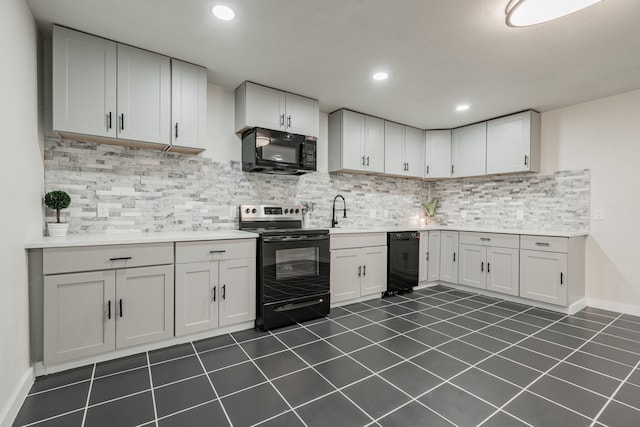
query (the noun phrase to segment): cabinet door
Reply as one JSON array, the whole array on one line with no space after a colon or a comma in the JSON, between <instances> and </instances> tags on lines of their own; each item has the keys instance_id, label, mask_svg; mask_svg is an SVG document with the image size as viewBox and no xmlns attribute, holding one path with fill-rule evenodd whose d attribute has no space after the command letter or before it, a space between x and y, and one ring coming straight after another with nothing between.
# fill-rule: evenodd
<instances>
[{"instance_id":1,"label":"cabinet door","mask_svg":"<svg viewBox=\"0 0 640 427\"><path fill-rule=\"evenodd\" d=\"M415 177L423 178L425 167L425 156L424 152L425 148L425 142L424 131L410 127L405 127L405 142L404 146L405 150L404 157L406 165L405 175Z\"/></svg>"},{"instance_id":2,"label":"cabinet door","mask_svg":"<svg viewBox=\"0 0 640 427\"><path fill-rule=\"evenodd\" d=\"M369 116L364 116L364 128L363 149L363 153L365 156L365 170L372 172L383 173L385 169L385 143L384 120Z\"/></svg>"},{"instance_id":3,"label":"cabinet door","mask_svg":"<svg viewBox=\"0 0 640 427\"><path fill-rule=\"evenodd\" d=\"M116 137L116 80L117 50L116 43L103 39L54 25L53 30L52 84L53 98L53 130L109 137Z\"/></svg>"},{"instance_id":4,"label":"cabinet door","mask_svg":"<svg viewBox=\"0 0 640 427\"><path fill-rule=\"evenodd\" d=\"M441 231L431 231L427 234L429 234L428 253L428 276L427 281L432 282L440 280L440 262L441 240Z\"/></svg>"},{"instance_id":5,"label":"cabinet door","mask_svg":"<svg viewBox=\"0 0 640 427\"><path fill-rule=\"evenodd\" d=\"M360 297L360 282L362 274L359 249L341 249L331 251L331 264L330 281L331 303L335 303Z\"/></svg>"},{"instance_id":6,"label":"cabinet door","mask_svg":"<svg viewBox=\"0 0 640 427\"><path fill-rule=\"evenodd\" d=\"M525 112L492 120L487 123L487 174L512 172L528 171L530 167L530 142L531 112Z\"/></svg>"},{"instance_id":7,"label":"cabinet door","mask_svg":"<svg viewBox=\"0 0 640 427\"><path fill-rule=\"evenodd\" d=\"M452 177L478 176L486 174L486 122L476 124L452 130Z\"/></svg>"},{"instance_id":8,"label":"cabinet door","mask_svg":"<svg viewBox=\"0 0 640 427\"><path fill-rule=\"evenodd\" d=\"M295 133L302 135L318 137L319 123L319 104L317 100L288 93L286 93L286 118L285 123L287 132Z\"/></svg>"},{"instance_id":9,"label":"cabinet door","mask_svg":"<svg viewBox=\"0 0 640 427\"><path fill-rule=\"evenodd\" d=\"M219 308L220 312L219 319L219 326L225 326L250 321L255 319L256 315L255 311L256 307L256 262L255 258L220 261L220 293Z\"/></svg>"},{"instance_id":10,"label":"cabinet door","mask_svg":"<svg viewBox=\"0 0 640 427\"><path fill-rule=\"evenodd\" d=\"M384 137L385 167L384 171L386 174L401 175L406 175L406 166L404 156L404 148L405 126L396 123L385 121L384 124Z\"/></svg>"},{"instance_id":11,"label":"cabinet door","mask_svg":"<svg viewBox=\"0 0 640 427\"><path fill-rule=\"evenodd\" d=\"M171 141L170 135L171 113L171 75L170 58L130 46L118 44L118 116L117 120L118 132L118 138L149 142L169 145Z\"/></svg>"},{"instance_id":12,"label":"cabinet door","mask_svg":"<svg viewBox=\"0 0 640 427\"><path fill-rule=\"evenodd\" d=\"M45 276L44 281L44 362L48 364L88 356L113 350L115 346L115 273L111 270L105 271Z\"/></svg>"},{"instance_id":13,"label":"cabinet door","mask_svg":"<svg viewBox=\"0 0 640 427\"><path fill-rule=\"evenodd\" d=\"M361 114L346 110L342 110L342 148L343 152L342 159L344 169L357 170L365 170L364 142L365 128L365 116Z\"/></svg>"},{"instance_id":14,"label":"cabinet door","mask_svg":"<svg viewBox=\"0 0 640 427\"><path fill-rule=\"evenodd\" d=\"M511 295L517 296L519 292L519 249L515 248L509 248L487 247L486 284L486 289Z\"/></svg>"},{"instance_id":15,"label":"cabinet door","mask_svg":"<svg viewBox=\"0 0 640 427\"><path fill-rule=\"evenodd\" d=\"M285 131L285 110L286 96L284 92L274 89L246 82L246 123L247 127L260 127L275 130Z\"/></svg>"},{"instance_id":16,"label":"cabinet door","mask_svg":"<svg viewBox=\"0 0 640 427\"><path fill-rule=\"evenodd\" d=\"M458 283L458 242L459 236L458 232L443 231L441 232L440 271L440 280L452 283Z\"/></svg>"},{"instance_id":17,"label":"cabinet door","mask_svg":"<svg viewBox=\"0 0 640 427\"><path fill-rule=\"evenodd\" d=\"M171 59L171 88L172 92L171 101L171 115L172 119L171 140L171 145L201 149L205 149L207 110L207 76L205 68L173 59Z\"/></svg>"},{"instance_id":18,"label":"cabinet door","mask_svg":"<svg viewBox=\"0 0 640 427\"><path fill-rule=\"evenodd\" d=\"M425 149L426 155L425 171L424 178L449 178L451 175L451 130L441 130L437 131L426 131L426 145Z\"/></svg>"},{"instance_id":19,"label":"cabinet door","mask_svg":"<svg viewBox=\"0 0 640 427\"><path fill-rule=\"evenodd\" d=\"M172 337L174 333L174 269L173 265L145 267L116 270L116 348L122 348Z\"/></svg>"},{"instance_id":20,"label":"cabinet door","mask_svg":"<svg viewBox=\"0 0 640 427\"><path fill-rule=\"evenodd\" d=\"M420 232L419 251L420 256L419 261L419 283L427 282L429 274L428 275L429 259L429 245L428 232L424 231Z\"/></svg>"},{"instance_id":21,"label":"cabinet door","mask_svg":"<svg viewBox=\"0 0 640 427\"><path fill-rule=\"evenodd\" d=\"M218 327L218 305L219 293L218 278L219 266L218 262L202 262L196 263L176 264L175 295L175 332L177 336L203 331Z\"/></svg>"},{"instance_id":22,"label":"cabinet door","mask_svg":"<svg viewBox=\"0 0 640 427\"><path fill-rule=\"evenodd\" d=\"M520 250L520 296L526 298L563 306L567 306L567 254L559 253L525 250Z\"/></svg>"},{"instance_id":23,"label":"cabinet door","mask_svg":"<svg viewBox=\"0 0 640 427\"><path fill-rule=\"evenodd\" d=\"M381 294L387 290L387 246L380 246L376 247L368 247L362 249L362 277L360 291L360 296L375 294Z\"/></svg>"},{"instance_id":24,"label":"cabinet door","mask_svg":"<svg viewBox=\"0 0 640 427\"><path fill-rule=\"evenodd\" d=\"M486 289L486 247L482 246L464 244L460 244L459 247L460 256L459 265L459 284L482 289Z\"/></svg>"}]
</instances>

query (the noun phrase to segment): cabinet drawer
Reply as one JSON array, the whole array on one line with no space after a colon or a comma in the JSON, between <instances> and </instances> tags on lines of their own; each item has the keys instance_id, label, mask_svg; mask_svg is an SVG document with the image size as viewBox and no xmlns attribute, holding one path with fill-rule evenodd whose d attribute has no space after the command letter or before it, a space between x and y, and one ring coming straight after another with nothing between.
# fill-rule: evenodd
<instances>
[{"instance_id":1,"label":"cabinet drawer","mask_svg":"<svg viewBox=\"0 0 640 427\"><path fill-rule=\"evenodd\" d=\"M562 237L539 236L527 235L522 235L520 241L521 249L535 250L551 252L568 253L568 238Z\"/></svg>"},{"instance_id":2,"label":"cabinet drawer","mask_svg":"<svg viewBox=\"0 0 640 427\"><path fill-rule=\"evenodd\" d=\"M43 249L43 271L44 275L53 274L110 269L169 264L174 263L173 252L173 243L156 243L152 244L137 244L58 248Z\"/></svg>"},{"instance_id":3,"label":"cabinet drawer","mask_svg":"<svg viewBox=\"0 0 640 427\"><path fill-rule=\"evenodd\" d=\"M350 234L332 235L330 238L330 250L340 249L355 248L377 246L387 246L387 234L383 232L384 233L358 233Z\"/></svg>"},{"instance_id":4,"label":"cabinet drawer","mask_svg":"<svg viewBox=\"0 0 640 427\"><path fill-rule=\"evenodd\" d=\"M240 240L202 241L196 242L176 242L176 264L199 262L234 259L249 258L256 258L256 239L242 239Z\"/></svg>"},{"instance_id":5,"label":"cabinet drawer","mask_svg":"<svg viewBox=\"0 0 640 427\"><path fill-rule=\"evenodd\" d=\"M490 233L468 232L460 232L460 244L468 244L486 246L509 248L517 249L520 245L519 235L515 234L502 234Z\"/></svg>"}]
</instances>

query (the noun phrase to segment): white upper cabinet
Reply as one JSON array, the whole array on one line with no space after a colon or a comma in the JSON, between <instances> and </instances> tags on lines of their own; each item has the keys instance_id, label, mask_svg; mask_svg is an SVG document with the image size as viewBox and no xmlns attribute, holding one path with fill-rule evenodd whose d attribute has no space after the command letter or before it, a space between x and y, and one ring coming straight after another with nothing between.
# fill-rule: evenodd
<instances>
[{"instance_id":1,"label":"white upper cabinet","mask_svg":"<svg viewBox=\"0 0 640 427\"><path fill-rule=\"evenodd\" d=\"M452 177L480 176L486 174L486 158L487 122L480 123L459 128L452 130Z\"/></svg>"},{"instance_id":2,"label":"white upper cabinet","mask_svg":"<svg viewBox=\"0 0 640 427\"><path fill-rule=\"evenodd\" d=\"M174 103L172 105L172 78L171 61L169 57L54 25L53 32L52 83L53 101L53 130L62 134L69 133L90 136L89 141L160 149L164 149L172 145L190 147L185 152L202 152L202 141L206 127L206 74L203 69L176 61L180 66L174 65L173 88ZM175 138L176 122L178 134L182 133L182 141ZM177 119L172 123L172 113Z\"/></svg>"},{"instance_id":3,"label":"white upper cabinet","mask_svg":"<svg viewBox=\"0 0 640 427\"><path fill-rule=\"evenodd\" d=\"M425 132L425 168L424 178L447 178L451 177L451 130L434 130Z\"/></svg>"},{"instance_id":4,"label":"white upper cabinet","mask_svg":"<svg viewBox=\"0 0 640 427\"><path fill-rule=\"evenodd\" d=\"M376 173L383 173L385 162L384 155L385 139L384 120L347 110L339 110L329 115L329 171L349 170Z\"/></svg>"},{"instance_id":5,"label":"white upper cabinet","mask_svg":"<svg viewBox=\"0 0 640 427\"><path fill-rule=\"evenodd\" d=\"M236 111L236 133L241 133L250 128L258 127L289 132L309 136L319 137L319 104L317 100L296 95L250 82L245 82L237 88L235 93L236 101L235 105Z\"/></svg>"},{"instance_id":6,"label":"white upper cabinet","mask_svg":"<svg viewBox=\"0 0 640 427\"><path fill-rule=\"evenodd\" d=\"M424 171L424 131L410 127L391 122L385 121L385 139L384 143L385 151L385 174L418 177L423 177Z\"/></svg>"},{"instance_id":7,"label":"white upper cabinet","mask_svg":"<svg viewBox=\"0 0 640 427\"><path fill-rule=\"evenodd\" d=\"M534 111L528 111L488 121L487 126L487 161L486 174L495 174L517 172L540 172L540 141L541 123L540 114Z\"/></svg>"},{"instance_id":8,"label":"white upper cabinet","mask_svg":"<svg viewBox=\"0 0 640 427\"><path fill-rule=\"evenodd\" d=\"M118 81L117 88L118 110L118 138L170 145L170 117L171 75L170 58L161 55L124 45L118 44Z\"/></svg>"},{"instance_id":9,"label":"white upper cabinet","mask_svg":"<svg viewBox=\"0 0 640 427\"><path fill-rule=\"evenodd\" d=\"M108 137L116 137L116 91L117 69L117 43L54 25L53 30L52 86L53 94L53 129L59 131Z\"/></svg>"},{"instance_id":10,"label":"white upper cabinet","mask_svg":"<svg viewBox=\"0 0 640 427\"><path fill-rule=\"evenodd\" d=\"M177 60L171 59L171 115L172 119L171 136L171 147L188 147L199 151L205 149L207 109L207 76L205 68Z\"/></svg>"}]
</instances>

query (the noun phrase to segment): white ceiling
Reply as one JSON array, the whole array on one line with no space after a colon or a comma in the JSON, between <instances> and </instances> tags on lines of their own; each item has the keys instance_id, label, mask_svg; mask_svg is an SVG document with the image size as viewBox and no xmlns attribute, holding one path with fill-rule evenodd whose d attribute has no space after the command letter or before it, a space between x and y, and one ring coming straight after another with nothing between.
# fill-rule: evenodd
<instances>
[{"instance_id":1,"label":"white ceiling","mask_svg":"<svg viewBox=\"0 0 640 427\"><path fill-rule=\"evenodd\" d=\"M640 88L640 0L606 0L576 14L536 26L516 29L505 26L504 9L509 0L131 0L27 0L44 34L49 34L52 22L208 67L210 82L230 88L248 80L319 99L321 110L327 112L344 107L422 128L449 128L530 108L543 111ZM210 14L211 5L225 3L236 11L237 18L230 22L219 21ZM373 81L370 76L377 70L386 70L391 78L382 82ZM462 113L455 112L458 103L471 103L471 109Z\"/></svg>"}]
</instances>

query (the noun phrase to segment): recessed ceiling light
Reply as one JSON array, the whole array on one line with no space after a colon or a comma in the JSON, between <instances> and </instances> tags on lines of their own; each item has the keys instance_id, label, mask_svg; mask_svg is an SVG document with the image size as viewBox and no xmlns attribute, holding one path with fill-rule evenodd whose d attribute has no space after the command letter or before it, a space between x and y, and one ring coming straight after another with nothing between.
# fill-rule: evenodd
<instances>
[{"instance_id":1,"label":"recessed ceiling light","mask_svg":"<svg viewBox=\"0 0 640 427\"><path fill-rule=\"evenodd\" d=\"M374 74L373 74L372 78L375 80L384 80L388 78L388 73L384 72L378 72Z\"/></svg>"},{"instance_id":2,"label":"recessed ceiling light","mask_svg":"<svg viewBox=\"0 0 640 427\"><path fill-rule=\"evenodd\" d=\"M456 107L456 111L465 111L469 109L471 107L467 104L461 104L463 105L459 105Z\"/></svg>"},{"instance_id":3,"label":"recessed ceiling light","mask_svg":"<svg viewBox=\"0 0 640 427\"><path fill-rule=\"evenodd\" d=\"M603 0L567 0L563 1L555 0L511 0L506 7L506 25L514 27L520 27L533 25L549 21L576 12Z\"/></svg>"},{"instance_id":4,"label":"recessed ceiling light","mask_svg":"<svg viewBox=\"0 0 640 427\"><path fill-rule=\"evenodd\" d=\"M234 19L235 17L235 13L230 7L223 5L217 5L212 7L212 12L217 18L225 21L229 21Z\"/></svg>"}]
</instances>

